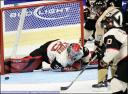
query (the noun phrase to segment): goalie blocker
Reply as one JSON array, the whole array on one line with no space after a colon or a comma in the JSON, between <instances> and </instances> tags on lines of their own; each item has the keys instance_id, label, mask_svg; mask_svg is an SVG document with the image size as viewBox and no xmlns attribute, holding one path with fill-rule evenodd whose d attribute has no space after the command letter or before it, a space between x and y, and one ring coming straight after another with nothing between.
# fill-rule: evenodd
<instances>
[{"instance_id":1,"label":"goalie blocker","mask_svg":"<svg viewBox=\"0 0 128 94\"><path fill-rule=\"evenodd\" d=\"M9 58L5 60L5 73L14 73L27 72L31 72L35 70L41 69L42 67L43 61L49 64L50 64L50 66L53 70L62 71L62 72L67 71L74 71L81 70L84 65L86 65L85 61L84 60L89 54L89 50L85 47L81 47L81 45L77 43L69 43L65 41L59 40L52 40L54 41L50 41L40 46L40 48L36 49L29 54L31 55L22 58L16 59L18 58Z\"/></svg>"}]
</instances>

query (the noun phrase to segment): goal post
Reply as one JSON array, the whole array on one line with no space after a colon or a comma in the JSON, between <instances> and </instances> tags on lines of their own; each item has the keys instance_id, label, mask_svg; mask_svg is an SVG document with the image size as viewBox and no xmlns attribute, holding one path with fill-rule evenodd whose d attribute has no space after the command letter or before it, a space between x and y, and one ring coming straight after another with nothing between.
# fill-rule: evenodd
<instances>
[{"instance_id":1,"label":"goal post","mask_svg":"<svg viewBox=\"0 0 128 94\"><path fill-rule=\"evenodd\" d=\"M3 19L2 13L2 9L0 9L0 23L1 21L0 28L0 74L4 74L4 50L3 37L3 26L2 22L3 24L2 17Z\"/></svg>"},{"instance_id":2,"label":"goal post","mask_svg":"<svg viewBox=\"0 0 128 94\"><path fill-rule=\"evenodd\" d=\"M0 24L1 22L0 29L0 73L4 75L4 60L7 58L12 57L12 53L15 57L23 57L29 55L29 53L40 46L48 41L56 39L61 39L63 40L79 42L80 37L82 41L82 47L84 44L83 37L84 30L83 26L84 22L83 11L83 4L82 0L62 0L58 2L52 2L35 4L23 5L9 7L5 7L0 9Z\"/></svg>"}]
</instances>

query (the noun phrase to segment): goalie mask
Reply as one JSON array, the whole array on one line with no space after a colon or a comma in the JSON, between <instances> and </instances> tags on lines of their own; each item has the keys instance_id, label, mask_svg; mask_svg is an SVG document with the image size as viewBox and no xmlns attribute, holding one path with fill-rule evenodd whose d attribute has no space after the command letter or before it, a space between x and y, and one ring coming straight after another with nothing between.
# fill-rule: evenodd
<instances>
[{"instance_id":1,"label":"goalie mask","mask_svg":"<svg viewBox=\"0 0 128 94\"><path fill-rule=\"evenodd\" d=\"M101 22L101 27L105 29L109 29L115 27L122 27L123 19L122 13L118 10L116 10L112 12L107 14L103 20Z\"/></svg>"},{"instance_id":2,"label":"goalie mask","mask_svg":"<svg viewBox=\"0 0 128 94\"><path fill-rule=\"evenodd\" d=\"M80 45L76 43L74 43L70 44L71 45L67 48L68 56L69 56L71 60L76 61L80 59L83 55L83 51Z\"/></svg>"}]
</instances>

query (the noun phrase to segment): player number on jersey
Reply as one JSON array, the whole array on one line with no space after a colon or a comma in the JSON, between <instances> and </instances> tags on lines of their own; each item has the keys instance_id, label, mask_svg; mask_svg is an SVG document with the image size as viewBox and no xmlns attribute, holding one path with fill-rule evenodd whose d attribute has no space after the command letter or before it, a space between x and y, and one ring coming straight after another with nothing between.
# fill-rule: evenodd
<instances>
[{"instance_id":1,"label":"player number on jersey","mask_svg":"<svg viewBox=\"0 0 128 94\"><path fill-rule=\"evenodd\" d=\"M67 48L68 44L68 43L65 42L63 43L59 41L60 42L58 42L52 47L51 51L55 51L60 54L62 52Z\"/></svg>"},{"instance_id":2,"label":"player number on jersey","mask_svg":"<svg viewBox=\"0 0 128 94\"><path fill-rule=\"evenodd\" d=\"M112 39L107 39L107 44L112 44Z\"/></svg>"}]
</instances>

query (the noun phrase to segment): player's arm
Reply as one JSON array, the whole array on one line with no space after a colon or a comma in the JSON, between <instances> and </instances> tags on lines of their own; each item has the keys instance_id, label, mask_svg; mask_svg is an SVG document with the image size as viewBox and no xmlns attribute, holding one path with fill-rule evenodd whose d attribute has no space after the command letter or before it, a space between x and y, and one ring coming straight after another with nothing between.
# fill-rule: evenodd
<instances>
[{"instance_id":1,"label":"player's arm","mask_svg":"<svg viewBox=\"0 0 128 94\"><path fill-rule=\"evenodd\" d=\"M52 71L61 72L66 72L73 71L77 71L81 69L81 60L75 62L71 65L69 65L65 66L65 67L60 64L55 58L53 62L52 61L51 68L54 70Z\"/></svg>"},{"instance_id":2,"label":"player's arm","mask_svg":"<svg viewBox=\"0 0 128 94\"><path fill-rule=\"evenodd\" d=\"M64 67L56 60L56 57L53 62L52 62L50 66L53 70L58 71L62 71L60 70Z\"/></svg>"}]
</instances>

